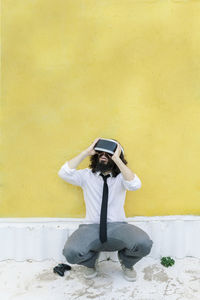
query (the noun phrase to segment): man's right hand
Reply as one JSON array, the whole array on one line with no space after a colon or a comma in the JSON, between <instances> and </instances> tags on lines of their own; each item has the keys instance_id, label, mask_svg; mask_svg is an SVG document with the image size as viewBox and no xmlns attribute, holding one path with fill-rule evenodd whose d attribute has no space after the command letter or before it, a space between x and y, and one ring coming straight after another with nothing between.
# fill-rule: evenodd
<instances>
[{"instance_id":1,"label":"man's right hand","mask_svg":"<svg viewBox=\"0 0 200 300\"><path fill-rule=\"evenodd\" d=\"M96 138L92 144L84 151L86 151L88 155L93 155L98 153L94 150L95 143L96 144L97 143L100 138L101 137L97 138Z\"/></svg>"}]
</instances>

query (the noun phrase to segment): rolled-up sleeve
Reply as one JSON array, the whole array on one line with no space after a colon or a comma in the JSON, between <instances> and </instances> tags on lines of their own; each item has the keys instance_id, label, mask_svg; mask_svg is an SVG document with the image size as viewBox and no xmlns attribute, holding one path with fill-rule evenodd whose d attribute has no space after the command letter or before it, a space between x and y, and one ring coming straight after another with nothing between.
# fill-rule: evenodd
<instances>
[{"instance_id":1,"label":"rolled-up sleeve","mask_svg":"<svg viewBox=\"0 0 200 300\"><path fill-rule=\"evenodd\" d=\"M64 180L65 181L71 184L78 186L83 187L84 183L84 181L86 173L86 169L78 170L74 168L70 168L67 161L60 169L58 172L58 176Z\"/></svg>"},{"instance_id":2,"label":"rolled-up sleeve","mask_svg":"<svg viewBox=\"0 0 200 300\"><path fill-rule=\"evenodd\" d=\"M127 190L133 191L138 189L141 188L142 184L140 179L139 178L135 173L135 175L134 179L129 181L124 179L123 175L121 173L121 180L123 187Z\"/></svg>"}]
</instances>

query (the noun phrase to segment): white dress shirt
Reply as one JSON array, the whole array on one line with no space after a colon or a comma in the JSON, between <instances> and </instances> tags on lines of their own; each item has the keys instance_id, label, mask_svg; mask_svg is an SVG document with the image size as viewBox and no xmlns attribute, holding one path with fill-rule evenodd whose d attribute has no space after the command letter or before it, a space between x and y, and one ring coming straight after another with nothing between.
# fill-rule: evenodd
<instances>
[{"instance_id":1,"label":"white dress shirt","mask_svg":"<svg viewBox=\"0 0 200 300\"><path fill-rule=\"evenodd\" d=\"M102 172L93 173L90 168L80 169L80 170L69 168L68 161L59 169L58 175L65 181L69 183L74 185L79 186L83 189L85 205L86 205L86 216L84 220L85 224L97 223L98 225L100 222L100 216L104 182L102 177L99 174ZM107 222L122 222L126 221L126 218L124 210L124 204L127 190L132 191L136 190L141 188L141 182L136 173L133 180L128 181L124 179L122 173L120 173L114 178L110 172L111 177L107 177L108 190L108 196Z\"/></svg>"}]
</instances>

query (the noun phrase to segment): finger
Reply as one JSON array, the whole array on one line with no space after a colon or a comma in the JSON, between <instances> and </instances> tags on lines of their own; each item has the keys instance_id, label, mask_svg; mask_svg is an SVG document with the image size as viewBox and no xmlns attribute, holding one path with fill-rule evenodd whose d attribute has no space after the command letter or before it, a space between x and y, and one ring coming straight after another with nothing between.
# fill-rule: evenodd
<instances>
[{"instance_id":1,"label":"finger","mask_svg":"<svg viewBox=\"0 0 200 300\"><path fill-rule=\"evenodd\" d=\"M95 145L96 144L98 139L95 139L92 144L93 145Z\"/></svg>"},{"instance_id":2,"label":"finger","mask_svg":"<svg viewBox=\"0 0 200 300\"><path fill-rule=\"evenodd\" d=\"M101 138L96 138L94 142L94 145L99 139Z\"/></svg>"}]
</instances>

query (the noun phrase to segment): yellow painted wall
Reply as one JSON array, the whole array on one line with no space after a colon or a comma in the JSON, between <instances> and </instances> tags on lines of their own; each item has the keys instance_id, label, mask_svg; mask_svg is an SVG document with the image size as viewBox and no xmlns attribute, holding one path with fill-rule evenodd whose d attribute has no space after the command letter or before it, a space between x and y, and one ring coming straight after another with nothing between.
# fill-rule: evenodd
<instances>
[{"instance_id":1,"label":"yellow painted wall","mask_svg":"<svg viewBox=\"0 0 200 300\"><path fill-rule=\"evenodd\" d=\"M58 177L57 172L65 162L77 155L91 144L97 136L118 139L124 148L128 165L142 180L142 188L133 192L128 190L125 205L125 210L127 217L143 215L200 214L200 34L200 1L190 0L186 1L94 0L2 0L2 93L1 110L2 114L1 129L1 184L0 217L85 217L85 207L81 188L68 184ZM88 167L89 157L79 165L78 169Z\"/></svg>"}]
</instances>

